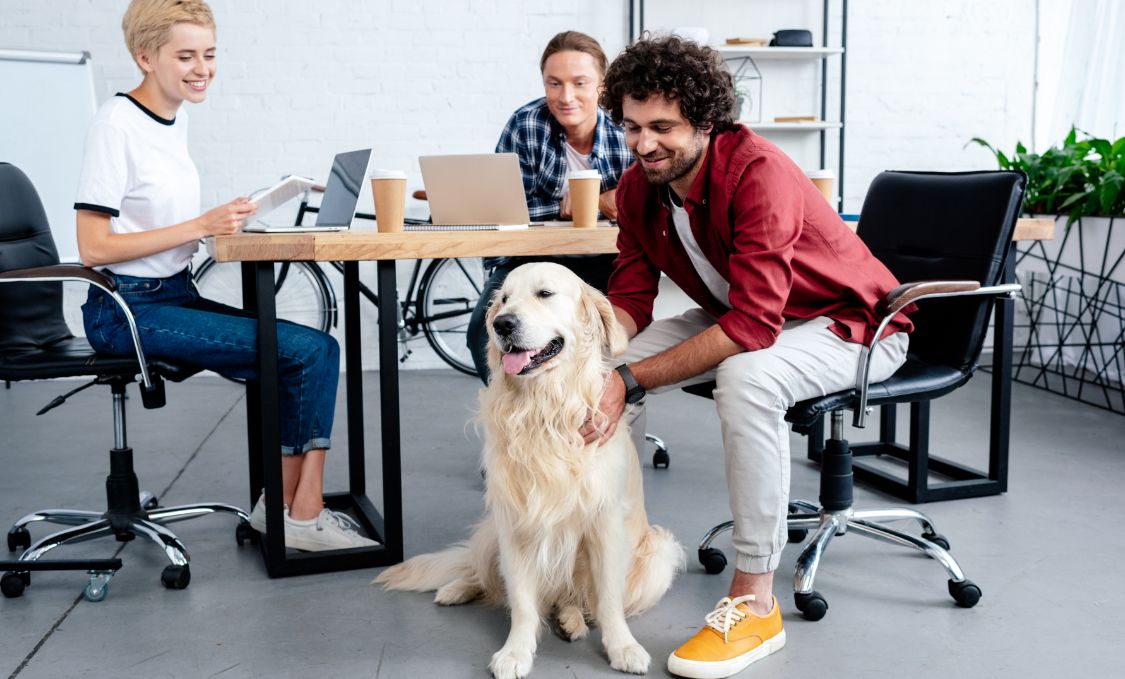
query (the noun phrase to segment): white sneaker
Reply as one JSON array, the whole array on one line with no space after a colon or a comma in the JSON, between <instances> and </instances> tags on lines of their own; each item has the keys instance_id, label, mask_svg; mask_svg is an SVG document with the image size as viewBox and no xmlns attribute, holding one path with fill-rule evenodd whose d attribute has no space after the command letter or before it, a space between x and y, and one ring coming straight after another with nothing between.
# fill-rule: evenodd
<instances>
[{"instance_id":1,"label":"white sneaker","mask_svg":"<svg viewBox=\"0 0 1125 679\"><path fill-rule=\"evenodd\" d=\"M321 551L376 546L380 544L359 534L359 525L350 516L324 508L316 519L302 520L294 520L287 512L284 518L286 547L309 551Z\"/></svg>"},{"instance_id":2,"label":"white sneaker","mask_svg":"<svg viewBox=\"0 0 1125 679\"><path fill-rule=\"evenodd\" d=\"M249 522L251 527L258 532L264 535L266 532L266 503L263 490L249 515ZM283 515L288 516L288 507L283 504Z\"/></svg>"}]
</instances>

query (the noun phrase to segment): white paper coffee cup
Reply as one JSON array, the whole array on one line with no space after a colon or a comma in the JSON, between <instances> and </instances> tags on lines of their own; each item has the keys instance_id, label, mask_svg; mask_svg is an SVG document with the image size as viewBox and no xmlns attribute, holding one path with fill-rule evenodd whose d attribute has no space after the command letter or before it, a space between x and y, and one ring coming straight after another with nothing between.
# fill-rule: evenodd
<instances>
[{"instance_id":1,"label":"white paper coffee cup","mask_svg":"<svg viewBox=\"0 0 1125 679\"><path fill-rule=\"evenodd\" d=\"M599 170L578 170L570 172L567 176L571 206L571 210L574 226L580 228L592 228L597 226L598 203L600 198L601 176Z\"/></svg>"},{"instance_id":2,"label":"white paper coffee cup","mask_svg":"<svg viewBox=\"0 0 1125 679\"><path fill-rule=\"evenodd\" d=\"M829 169L814 170L806 171L806 174L813 183L818 189L830 205L835 206L835 190L834 186L835 178L835 174L833 170Z\"/></svg>"},{"instance_id":3,"label":"white paper coffee cup","mask_svg":"<svg viewBox=\"0 0 1125 679\"><path fill-rule=\"evenodd\" d=\"M390 233L403 231L407 177L405 171L389 169L373 169L368 175L371 185L378 232Z\"/></svg>"}]
</instances>

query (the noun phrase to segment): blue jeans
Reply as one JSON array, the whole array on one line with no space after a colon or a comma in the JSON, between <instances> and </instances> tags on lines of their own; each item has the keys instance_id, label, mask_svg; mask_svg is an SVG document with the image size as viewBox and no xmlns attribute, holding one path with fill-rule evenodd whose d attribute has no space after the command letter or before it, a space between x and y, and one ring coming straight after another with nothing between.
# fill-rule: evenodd
<instances>
[{"instance_id":1,"label":"blue jeans","mask_svg":"<svg viewBox=\"0 0 1125 679\"><path fill-rule=\"evenodd\" d=\"M200 297L188 269L168 278L142 278L106 273L116 281L118 293L124 298L134 317L146 357L172 360L208 369L230 378L256 380L258 376L257 320L250 313ZM339 374L339 346L335 339L321 331L284 321L277 322L281 453L285 455L302 454L311 450L329 448ZM82 308L87 338L94 350L110 354L133 355L135 351L126 317L114 300L93 285Z\"/></svg>"}]
</instances>

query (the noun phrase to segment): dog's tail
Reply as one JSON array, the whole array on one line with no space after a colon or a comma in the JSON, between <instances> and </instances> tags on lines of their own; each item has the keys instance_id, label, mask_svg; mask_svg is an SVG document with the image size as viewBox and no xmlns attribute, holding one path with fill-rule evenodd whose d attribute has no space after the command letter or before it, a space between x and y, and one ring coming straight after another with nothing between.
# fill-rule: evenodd
<instances>
[{"instance_id":1,"label":"dog's tail","mask_svg":"<svg viewBox=\"0 0 1125 679\"><path fill-rule=\"evenodd\" d=\"M627 578L625 598L625 611L628 616L636 615L654 606L670 587L676 575L686 568L685 550L668 530L660 526L652 525L635 548L633 563Z\"/></svg>"},{"instance_id":2,"label":"dog's tail","mask_svg":"<svg viewBox=\"0 0 1125 679\"><path fill-rule=\"evenodd\" d=\"M400 564L387 568L373 580L373 584L381 584L385 589L392 590L419 591L433 591L459 579L467 579L472 573L469 547L465 542L438 552L416 556Z\"/></svg>"}]
</instances>

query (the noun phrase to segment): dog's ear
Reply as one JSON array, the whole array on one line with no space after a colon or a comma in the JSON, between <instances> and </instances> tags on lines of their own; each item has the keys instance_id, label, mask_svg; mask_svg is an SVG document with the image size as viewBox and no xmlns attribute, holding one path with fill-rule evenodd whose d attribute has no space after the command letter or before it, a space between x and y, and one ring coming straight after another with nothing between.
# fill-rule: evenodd
<instances>
[{"instance_id":1,"label":"dog's ear","mask_svg":"<svg viewBox=\"0 0 1125 679\"><path fill-rule=\"evenodd\" d=\"M600 325L602 344L608 347L611 355L615 357L624 353L627 348L628 339L623 328L617 320L612 307L606 296L588 284L583 284L583 304L592 321Z\"/></svg>"},{"instance_id":2,"label":"dog's ear","mask_svg":"<svg viewBox=\"0 0 1125 679\"><path fill-rule=\"evenodd\" d=\"M485 325L486 355L490 371L492 375L502 374L502 370L500 366L500 351L493 339L494 334L493 325L493 321L498 314L500 305L497 303L500 299L502 294L502 286L495 288L490 297L489 306L486 315Z\"/></svg>"}]
</instances>

